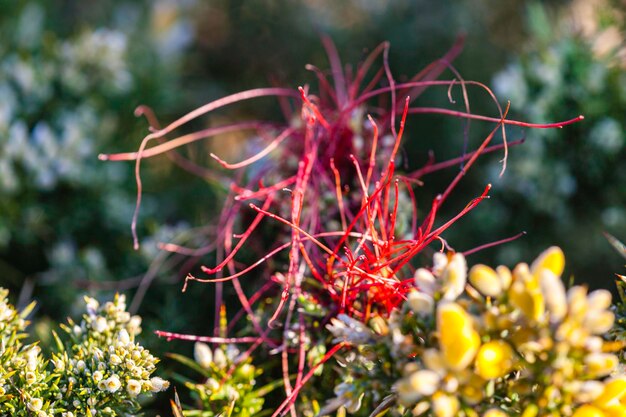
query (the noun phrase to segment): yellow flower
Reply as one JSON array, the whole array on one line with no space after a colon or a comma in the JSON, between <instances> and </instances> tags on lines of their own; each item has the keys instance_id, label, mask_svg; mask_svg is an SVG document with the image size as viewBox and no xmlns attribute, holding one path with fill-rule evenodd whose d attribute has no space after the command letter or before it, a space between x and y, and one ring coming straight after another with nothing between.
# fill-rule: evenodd
<instances>
[{"instance_id":1,"label":"yellow flower","mask_svg":"<svg viewBox=\"0 0 626 417\"><path fill-rule=\"evenodd\" d=\"M442 302L437 309L437 328L439 335L439 342L445 364L449 369L457 371L467 368L474 358L480 345L480 338L478 333L474 329L471 316L459 305L453 302Z\"/></svg>"},{"instance_id":2,"label":"yellow flower","mask_svg":"<svg viewBox=\"0 0 626 417\"><path fill-rule=\"evenodd\" d=\"M490 342L486 343L481 346L478 352L475 362L476 371L478 375L485 379L493 379L501 377L509 373L513 367L514 363L514 351L508 343L500 340Z\"/></svg>"}]
</instances>

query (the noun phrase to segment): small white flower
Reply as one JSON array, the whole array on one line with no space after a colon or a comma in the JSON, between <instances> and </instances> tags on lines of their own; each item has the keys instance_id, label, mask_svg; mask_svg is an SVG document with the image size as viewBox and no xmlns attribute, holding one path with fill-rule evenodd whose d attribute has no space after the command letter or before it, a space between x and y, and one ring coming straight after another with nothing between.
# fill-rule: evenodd
<instances>
[{"instance_id":1,"label":"small white flower","mask_svg":"<svg viewBox=\"0 0 626 417\"><path fill-rule=\"evenodd\" d=\"M126 388L131 397L135 397L141 393L141 382L134 379L129 379L127 383L127 387Z\"/></svg>"},{"instance_id":2,"label":"small white flower","mask_svg":"<svg viewBox=\"0 0 626 417\"><path fill-rule=\"evenodd\" d=\"M96 314L99 307L99 303L96 299L89 297L85 296L84 299L86 303L86 309L88 314L92 316Z\"/></svg>"},{"instance_id":3,"label":"small white flower","mask_svg":"<svg viewBox=\"0 0 626 417\"><path fill-rule=\"evenodd\" d=\"M220 388L220 384L216 379L212 378L208 378L206 382L205 381L205 385L209 390L209 392L215 392L219 390Z\"/></svg>"},{"instance_id":4,"label":"small white flower","mask_svg":"<svg viewBox=\"0 0 626 417\"><path fill-rule=\"evenodd\" d=\"M205 369L209 369L213 360L213 354L209 346L205 343L200 342L196 342L194 346L194 359L199 365Z\"/></svg>"},{"instance_id":5,"label":"small white flower","mask_svg":"<svg viewBox=\"0 0 626 417\"><path fill-rule=\"evenodd\" d=\"M108 328L109 327L106 318L99 316L99 318L98 316L93 324L93 329L98 333L104 333Z\"/></svg>"},{"instance_id":6,"label":"small white flower","mask_svg":"<svg viewBox=\"0 0 626 417\"><path fill-rule=\"evenodd\" d=\"M373 338L374 335L372 331L361 322L344 314L339 314L336 318L332 318L330 323L326 327L335 337L334 342L340 342L342 341L350 343L354 345L361 345L369 343Z\"/></svg>"},{"instance_id":7,"label":"small white flower","mask_svg":"<svg viewBox=\"0 0 626 417\"><path fill-rule=\"evenodd\" d=\"M37 368L38 362L38 356L42 349L38 346L34 346L26 352L27 364L27 366L28 370L33 371Z\"/></svg>"},{"instance_id":8,"label":"small white flower","mask_svg":"<svg viewBox=\"0 0 626 417\"><path fill-rule=\"evenodd\" d=\"M43 405L43 400L39 398L31 398L27 403L27 405L28 409L34 412L38 412L42 409Z\"/></svg>"},{"instance_id":9,"label":"small white flower","mask_svg":"<svg viewBox=\"0 0 626 417\"><path fill-rule=\"evenodd\" d=\"M112 354L109 359L109 362L114 365L119 365L122 363L122 359L117 355L116 354Z\"/></svg>"},{"instance_id":10,"label":"small white flower","mask_svg":"<svg viewBox=\"0 0 626 417\"><path fill-rule=\"evenodd\" d=\"M169 382L159 377L154 377L150 379L150 381L151 391L156 393L162 391L166 390L169 386Z\"/></svg>"},{"instance_id":11,"label":"small white flower","mask_svg":"<svg viewBox=\"0 0 626 417\"><path fill-rule=\"evenodd\" d=\"M126 329L121 329L117 336L117 341L125 345L129 343L130 343L130 338L129 334Z\"/></svg>"},{"instance_id":12,"label":"small white flower","mask_svg":"<svg viewBox=\"0 0 626 417\"><path fill-rule=\"evenodd\" d=\"M129 323L127 325L127 329L131 334L136 335L140 333L141 331L140 325L142 320L140 316L132 316L130 319Z\"/></svg>"},{"instance_id":13,"label":"small white flower","mask_svg":"<svg viewBox=\"0 0 626 417\"><path fill-rule=\"evenodd\" d=\"M103 378L103 373L99 370L93 373L92 377L94 381L94 382L99 383Z\"/></svg>"},{"instance_id":14,"label":"small white flower","mask_svg":"<svg viewBox=\"0 0 626 417\"><path fill-rule=\"evenodd\" d=\"M27 384L30 385L36 381L36 376L34 372L28 371L30 372L26 372L25 377L25 379Z\"/></svg>"},{"instance_id":15,"label":"small white flower","mask_svg":"<svg viewBox=\"0 0 626 417\"><path fill-rule=\"evenodd\" d=\"M116 375L112 375L112 376L108 378L105 382L107 391L114 393L119 390L120 386L121 388L121 383L118 376Z\"/></svg>"},{"instance_id":16,"label":"small white flower","mask_svg":"<svg viewBox=\"0 0 626 417\"><path fill-rule=\"evenodd\" d=\"M121 311L119 314L118 312L117 321L121 323L125 323L129 322L130 318L130 313L129 313L125 311Z\"/></svg>"}]
</instances>

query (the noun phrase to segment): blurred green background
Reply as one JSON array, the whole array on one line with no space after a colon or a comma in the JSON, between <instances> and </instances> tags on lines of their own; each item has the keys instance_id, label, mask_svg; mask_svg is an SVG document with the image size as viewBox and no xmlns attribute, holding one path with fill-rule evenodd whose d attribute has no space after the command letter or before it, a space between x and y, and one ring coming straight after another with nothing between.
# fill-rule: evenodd
<instances>
[{"instance_id":1,"label":"blurred green background","mask_svg":"<svg viewBox=\"0 0 626 417\"><path fill-rule=\"evenodd\" d=\"M189 175L165 157L143 162L144 199L139 222L141 249L133 252L130 228L136 193L132 163L98 162L97 154L135 150L148 129L145 120L132 115L139 104L151 106L164 124L204 103L239 90L270 85L296 86L316 82L304 64L329 67L319 34L330 34L345 63L356 64L381 41L391 42L390 65L397 80L406 79L445 53L460 33L467 34L465 49L454 65L465 78L490 84L503 105L511 99L510 117L538 123L568 119L583 113L585 121L559 130L508 129L509 138L526 137L525 144L511 149L507 172L499 178L501 153L482 158L446 205L439 219L448 219L491 182L494 188L489 199L444 235L453 248L462 251L524 231L528 234L517 241L472 255L468 262L512 263L531 259L548 245L561 245L568 258L567 272L594 287L611 287L614 272L623 272L623 263L607 244L603 230L626 240L626 71L624 2L610 0L533 2L526 1L462 0L452 2L348 0L344 1L175 0L141 1L0 1L0 276L0 286L9 288L20 305L36 298L40 316L57 321L77 311L82 293L108 298L114 291L126 291L143 318L146 338L153 329L208 334L213 324L213 287L196 285L181 295L181 278L200 263L213 264L210 255L192 261L158 252L157 242L177 240L196 247L208 244L209 234L201 228L217 218L224 189L209 179ZM464 145L462 121L440 116L411 116L404 141L407 168L418 168L426 162L431 150L438 161L461 155ZM197 123L194 127L247 117L278 118L278 107L263 104L238 105ZM215 144L203 143L184 152L198 164L207 166L209 149L235 153L241 138L230 136ZM418 199L428 202L444 188L459 168L426 178ZM495 116L497 112L486 93L470 89L472 111ZM161 357L165 351L191 352L189 344L151 340L147 345ZM417 100L420 105L449 106L445 90L432 89ZM491 125L473 122L469 146L476 147ZM38 332L46 335L45 323Z\"/></svg>"}]
</instances>

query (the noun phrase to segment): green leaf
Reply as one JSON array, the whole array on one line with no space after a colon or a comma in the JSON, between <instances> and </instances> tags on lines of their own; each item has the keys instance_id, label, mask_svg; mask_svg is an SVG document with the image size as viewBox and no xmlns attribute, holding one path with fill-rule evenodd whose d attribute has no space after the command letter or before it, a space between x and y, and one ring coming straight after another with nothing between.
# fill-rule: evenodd
<instances>
[{"instance_id":1,"label":"green leaf","mask_svg":"<svg viewBox=\"0 0 626 417\"><path fill-rule=\"evenodd\" d=\"M626 259L626 245L624 244L619 240L610 234L606 232L604 232L605 237L606 237L609 242L617 251L620 255Z\"/></svg>"}]
</instances>

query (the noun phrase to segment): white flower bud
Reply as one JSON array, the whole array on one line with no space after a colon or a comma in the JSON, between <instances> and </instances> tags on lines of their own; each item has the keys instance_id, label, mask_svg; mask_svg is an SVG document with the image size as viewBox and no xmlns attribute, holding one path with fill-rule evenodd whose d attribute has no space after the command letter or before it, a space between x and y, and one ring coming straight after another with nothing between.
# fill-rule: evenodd
<instances>
[{"instance_id":1,"label":"white flower bud","mask_svg":"<svg viewBox=\"0 0 626 417\"><path fill-rule=\"evenodd\" d=\"M414 290L409 293L407 300L408 304L412 311L420 315L432 315L434 308L434 299L429 295L425 293L418 291Z\"/></svg>"},{"instance_id":2,"label":"white flower bud","mask_svg":"<svg viewBox=\"0 0 626 417\"><path fill-rule=\"evenodd\" d=\"M437 284L435 278L431 272L424 268L419 268L414 275L415 282L418 290L421 292L433 296L437 288Z\"/></svg>"},{"instance_id":3,"label":"white flower bud","mask_svg":"<svg viewBox=\"0 0 626 417\"><path fill-rule=\"evenodd\" d=\"M216 366L221 369L225 368L227 365L227 359L225 354L223 350L219 348L215 350L213 354L213 360Z\"/></svg>"},{"instance_id":4,"label":"white flower bud","mask_svg":"<svg viewBox=\"0 0 626 417\"><path fill-rule=\"evenodd\" d=\"M201 367L205 369L209 369L213 360L213 354L209 346L205 343L200 342L196 342L194 346L194 359Z\"/></svg>"}]
</instances>

